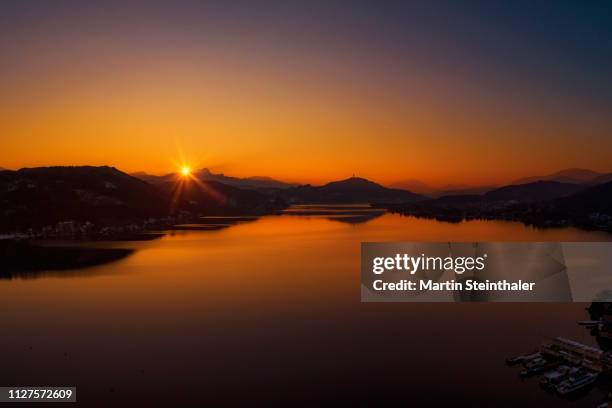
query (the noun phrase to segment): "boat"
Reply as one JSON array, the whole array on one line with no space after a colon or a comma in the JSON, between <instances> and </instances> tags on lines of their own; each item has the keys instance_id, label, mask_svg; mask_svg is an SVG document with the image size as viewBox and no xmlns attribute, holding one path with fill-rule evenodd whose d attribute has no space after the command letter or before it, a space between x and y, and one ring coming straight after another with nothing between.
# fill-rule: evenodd
<instances>
[{"instance_id":1,"label":"boat","mask_svg":"<svg viewBox=\"0 0 612 408\"><path fill-rule=\"evenodd\" d=\"M592 384L596 381L598 376L596 373L587 371L581 371L577 373L569 376L567 380L561 382L555 390L561 395L566 395L584 388Z\"/></svg>"},{"instance_id":2,"label":"boat","mask_svg":"<svg viewBox=\"0 0 612 408\"><path fill-rule=\"evenodd\" d=\"M572 368L567 365L560 365L557 369L549 371L545 373L540 377L539 382L541 386L547 388L551 388L558 384L567 378L572 370L577 370L576 368Z\"/></svg>"},{"instance_id":3,"label":"boat","mask_svg":"<svg viewBox=\"0 0 612 408\"><path fill-rule=\"evenodd\" d=\"M512 366L520 363L524 363L528 361L532 360L536 358L541 357L541 355L539 351L535 351L524 355L520 355L515 357L510 357L506 359L506 364Z\"/></svg>"},{"instance_id":4,"label":"boat","mask_svg":"<svg viewBox=\"0 0 612 408\"><path fill-rule=\"evenodd\" d=\"M561 364L561 361L557 361L555 360L551 361L544 358L538 357L523 364L524 369L520 373L520 377L527 377L542 373L556 367Z\"/></svg>"},{"instance_id":5,"label":"boat","mask_svg":"<svg viewBox=\"0 0 612 408\"><path fill-rule=\"evenodd\" d=\"M581 367L573 367L566 365L562 365L555 370L549 371L542 375L539 382L542 387L544 388L556 390L557 386L563 381L567 379L570 376L574 376L579 374L584 369Z\"/></svg>"}]
</instances>

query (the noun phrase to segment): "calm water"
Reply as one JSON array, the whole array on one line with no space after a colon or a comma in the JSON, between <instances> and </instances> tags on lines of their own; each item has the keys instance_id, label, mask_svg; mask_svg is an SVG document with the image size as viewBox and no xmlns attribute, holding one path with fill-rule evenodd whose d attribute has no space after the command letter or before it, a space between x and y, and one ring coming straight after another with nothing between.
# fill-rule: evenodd
<instances>
[{"instance_id":1,"label":"calm water","mask_svg":"<svg viewBox=\"0 0 612 408\"><path fill-rule=\"evenodd\" d=\"M443 404L479 406L515 406L525 403L542 406L595 406L605 398L602 390L594 389L583 399L569 403L539 389L536 380L519 381L517 370L504 366L504 357L529 351L547 337L561 335L593 344L594 340L575 321L588 318L582 304L361 304L359 286L359 245L361 241L424 240L597 241L610 240L612 236L572 229L539 230L508 222L476 221L451 224L387 214L359 223L354 218L296 215L271 216L214 231L180 231L150 242L120 242L89 245L135 248L134 254L117 262L76 271L40 275L37 279L0 280L1 363L0 385L76 385L78 399L91 405L174 405L257 403L288 399L292 405L339 405L356 401Z\"/></svg>"}]
</instances>

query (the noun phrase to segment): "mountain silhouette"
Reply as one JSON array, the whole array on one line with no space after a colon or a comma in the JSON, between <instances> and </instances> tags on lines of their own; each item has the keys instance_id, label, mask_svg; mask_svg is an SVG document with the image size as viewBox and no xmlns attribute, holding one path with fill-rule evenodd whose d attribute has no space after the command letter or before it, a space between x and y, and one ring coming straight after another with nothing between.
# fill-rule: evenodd
<instances>
[{"instance_id":1,"label":"mountain silhouette","mask_svg":"<svg viewBox=\"0 0 612 408\"><path fill-rule=\"evenodd\" d=\"M100 226L117 226L148 219L166 217L181 211L189 211L193 216L211 214L242 213L259 213L270 212L284 207L284 203L269 195L253 190L237 188L213 181L203 182L173 176L172 181L168 178L153 176L158 183L152 184L111 167L76 166L72 167L52 167L26 168L15 171L0 171L0 229L4 231L21 231L31 228L35 229L54 225L61 221L90 222Z\"/></svg>"},{"instance_id":2,"label":"mountain silhouette","mask_svg":"<svg viewBox=\"0 0 612 408\"><path fill-rule=\"evenodd\" d=\"M538 181L538 182L516 185L504 186L490 191L483 194L453 194L440 197L422 202L423 205L441 208L460 208L509 202L524 203L529 203L547 201L553 200L558 198L565 197L587 188L583 185L548 181Z\"/></svg>"},{"instance_id":3,"label":"mountain silhouette","mask_svg":"<svg viewBox=\"0 0 612 408\"><path fill-rule=\"evenodd\" d=\"M429 195L432 197L455 196L474 195L481 195L488 192L493 190L499 188L499 186L483 186L481 187L456 187L445 190L437 191Z\"/></svg>"},{"instance_id":4,"label":"mountain silhouette","mask_svg":"<svg viewBox=\"0 0 612 408\"><path fill-rule=\"evenodd\" d=\"M282 189L295 186L291 184L282 182L266 176L254 176L243 178L227 176L222 173L217 174L213 173L207 168L200 169L194 173L196 177L203 181L214 181L239 188L254 189L261 189L278 188Z\"/></svg>"},{"instance_id":5,"label":"mountain silhouette","mask_svg":"<svg viewBox=\"0 0 612 408\"><path fill-rule=\"evenodd\" d=\"M494 201L506 201L531 202L544 201L551 200L570 195L584 189L585 186L578 184L557 182L555 181L539 181L530 183L506 186L488 192L483 195L483 200Z\"/></svg>"},{"instance_id":6,"label":"mountain silhouette","mask_svg":"<svg viewBox=\"0 0 612 408\"><path fill-rule=\"evenodd\" d=\"M441 221L456 222L467 219L499 219L520 221L526 224L542 227L561 227L571 225L587 229L595 229L605 231L612 231L612 182L591 186L583 184L562 183L551 181L539 181L520 185L506 186L482 195L467 195L447 196L421 201L415 203L385 206L392 211L404 214L436 219Z\"/></svg>"},{"instance_id":7,"label":"mountain silhouette","mask_svg":"<svg viewBox=\"0 0 612 408\"><path fill-rule=\"evenodd\" d=\"M579 213L587 215L598 213L607 214L612 216L612 182L606 183L590 187L570 196L556 200L556 206L569 212Z\"/></svg>"},{"instance_id":8,"label":"mountain silhouette","mask_svg":"<svg viewBox=\"0 0 612 408\"><path fill-rule=\"evenodd\" d=\"M548 202L542 203L529 211L525 218L531 223L543 225L575 225L584 228L602 230L612 232L612 182L602 184L588 187L574 194Z\"/></svg>"},{"instance_id":9,"label":"mountain silhouette","mask_svg":"<svg viewBox=\"0 0 612 408\"><path fill-rule=\"evenodd\" d=\"M266 176L255 176L243 178L228 176L221 173L216 174L205 168L198 170L192 172L193 176L200 180L205 182L212 181L243 189L283 189L295 186L295 184L285 183ZM160 176L152 175L142 172L137 172L132 175L152 184L159 184L174 181L176 178L176 173L172 173Z\"/></svg>"},{"instance_id":10,"label":"mountain silhouette","mask_svg":"<svg viewBox=\"0 0 612 408\"><path fill-rule=\"evenodd\" d=\"M5 231L21 231L51 226L63 221L90 222L98 226L116 226L180 213L195 217L202 215L247 214L265 214L279 211L291 203L308 204L355 204L360 203L387 204L400 211L417 213L426 216L453 218L470 217L510 217L539 225L565 225L569 223L590 228L606 229L612 221L612 182L596 185L542 181L501 187L481 195L469 194L444 196L433 200L407 190L388 188L364 178L353 177L319 186L306 185L283 188L241 188L217 181L181 177L176 174L161 176L139 175L152 178L153 184L124 173L112 167L75 166L71 167L47 167L0 171L0 230ZM255 181L275 184L276 180L254 177ZM227 179L234 179L221 175L213 175Z\"/></svg>"},{"instance_id":11,"label":"mountain silhouette","mask_svg":"<svg viewBox=\"0 0 612 408\"><path fill-rule=\"evenodd\" d=\"M439 190L425 183L415 179L406 179L390 184L389 187L392 188L406 190L419 194L424 195L430 195Z\"/></svg>"},{"instance_id":12,"label":"mountain silhouette","mask_svg":"<svg viewBox=\"0 0 612 408\"><path fill-rule=\"evenodd\" d=\"M339 181L331 182L322 186L315 186L307 185L295 187L283 190L282 194L289 202L298 203L395 203L406 203L413 202L425 199L425 197L407 190L388 188L369 180L357 177L353 177Z\"/></svg>"},{"instance_id":13,"label":"mountain silhouette","mask_svg":"<svg viewBox=\"0 0 612 408\"><path fill-rule=\"evenodd\" d=\"M255 190L239 188L215 181L198 181L187 178L160 183L154 186L165 196L172 197L171 207L173 211L184 210L204 214L264 214L284 207L284 203L274 197Z\"/></svg>"},{"instance_id":14,"label":"mountain silhouette","mask_svg":"<svg viewBox=\"0 0 612 408\"><path fill-rule=\"evenodd\" d=\"M589 183L594 185L603 184L607 183L612 182L612 173L607 173L599 176L591 180Z\"/></svg>"},{"instance_id":15,"label":"mountain silhouette","mask_svg":"<svg viewBox=\"0 0 612 408\"><path fill-rule=\"evenodd\" d=\"M142 180L132 177L112 167L105 166L101 167L84 166L80 167L54 167L26 168L15 171L0 171L0 215L3 228L26 228L43 226L66 220L99 222L110 224L163 215L167 207L167 203L155 188Z\"/></svg>"},{"instance_id":16,"label":"mountain silhouette","mask_svg":"<svg viewBox=\"0 0 612 408\"><path fill-rule=\"evenodd\" d=\"M392 184L388 187L406 190L419 194L435 198L452 195L462 195L483 194L499 187L490 185L482 186L473 186L461 184L450 184L439 188L431 186L418 180L412 179L407 179Z\"/></svg>"},{"instance_id":17,"label":"mountain silhouette","mask_svg":"<svg viewBox=\"0 0 612 408\"><path fill-rule=\"evenodd\" d=\"M603 173L596 172L591 170L579 168L569 168L544 176L535 176L523 178L514 181L510 184L526 184L538 181L554 181L558 182L580 184L593 182L595 179L604 175Z\"/></svg>"}]
</instances>

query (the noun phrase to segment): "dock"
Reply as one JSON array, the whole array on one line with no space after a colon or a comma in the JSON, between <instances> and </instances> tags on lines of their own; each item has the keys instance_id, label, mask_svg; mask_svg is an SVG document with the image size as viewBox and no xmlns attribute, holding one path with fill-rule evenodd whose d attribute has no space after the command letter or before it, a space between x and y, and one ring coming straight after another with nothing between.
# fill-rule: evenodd
<instances>
[{"instance_id":1,"label":"dock","mask_svg":"<svg viewBox=\"0 0 612 408\"><path fill-rule=\"evenodd\" d=\"M598 348L586 345L576 341L560 337L557 337L552 340L543 343L540 349L541 354L546 357L562 360L572 365L581 366L597 373L609 372L612 368L612 353L604 351Z\"/></svg>"}]
</instances>

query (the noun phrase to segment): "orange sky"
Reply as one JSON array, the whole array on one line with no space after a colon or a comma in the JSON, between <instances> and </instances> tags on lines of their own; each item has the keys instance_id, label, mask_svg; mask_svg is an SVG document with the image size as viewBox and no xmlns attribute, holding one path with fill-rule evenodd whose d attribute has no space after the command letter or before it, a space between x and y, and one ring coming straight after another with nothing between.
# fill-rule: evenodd
<instances>
[{"instance_id":1,"label":"orange sky","mask_svg":"<svg viewBox=\"0 0 612 408\"><path fill-rule=\"evenodd\" d=\"M50 165L111 165L128 172L164 173L176 170L174 163L183 156L192 167L207 167L236 176L265 175L290 181L319 183L355 174L384 183L414 178L433 185L502 183L524 176L544 174L568 167L582 167L600 171L612 171L612 119L599 105L585 104L575 95L565 96L562 89L530 87L533 81L516 84L493 72L483 75L467 62L462 66L453 61L437 62L435 53L398 54L393 50L337 41L288 34L284 39L261 32L243 32L240 26L231 28L233 36L222 36L228 28L216 28L208 35L147 20L137 27L118 21L113 31L97 19L66 28L56 22L44 22L35 29L21 28L0 43L4 63L0 67L0 167L13 168Z\"/></svg>"}]
</instances>

